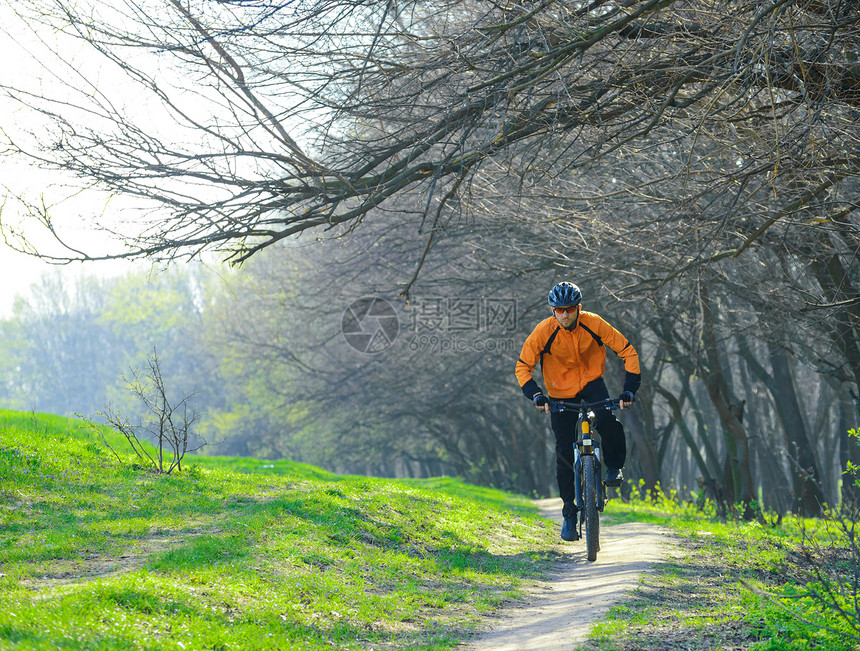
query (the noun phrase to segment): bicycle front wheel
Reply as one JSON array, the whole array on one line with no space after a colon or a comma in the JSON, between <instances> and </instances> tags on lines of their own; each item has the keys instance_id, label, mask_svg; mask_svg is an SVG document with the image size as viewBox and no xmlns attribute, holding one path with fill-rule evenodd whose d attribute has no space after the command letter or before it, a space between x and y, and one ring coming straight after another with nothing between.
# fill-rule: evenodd
<instances>
[{"instance_id":1,"label":"bicycle front wheel","mask_svg":"<svg viewBox=\"0 0 860 651\"><path fill-rule=\"evenodd\" d=\"M600 547L599 542L599 525L597 504L598 498L597 492L598 488L597 461L591 456L583 458L583 487L585 536L588 561L595 561Z\"/></svg>"}]
</instances>

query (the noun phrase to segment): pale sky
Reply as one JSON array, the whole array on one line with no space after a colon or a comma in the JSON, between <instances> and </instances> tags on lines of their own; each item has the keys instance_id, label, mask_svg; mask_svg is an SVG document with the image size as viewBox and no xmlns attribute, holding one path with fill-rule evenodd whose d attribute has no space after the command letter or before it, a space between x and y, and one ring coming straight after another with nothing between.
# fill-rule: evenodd
<instances>
[{"instance_id":1,"label":"pale sky","mask_svg":"<svg viewBox=\"0 0 860 651\"><path fill-rule=\"evenodd\" d=\"M43 192L49 204L68 196L68 190L56 186L64 181L56 173L38 169L28 163L0 154L0 202L3 225L21 230L36 243L40 250L57 251L57 247L50 247L44 228L24 217L14 195L22 194L30 201L37 201ZM9 317L16 295L27 296L31 285L38 282L42 274L59 272L74 277L81 275L116 275L141 268L141 264L124 261L97 262L59 266L46 263L34 257L19 253L8 247L0 237L0 319ZM0 83L15 87L32 87L44 73L34 58L49 59L40 54L40 44L7 6L0 5L0 60L7 62L0 72ZM87 253L101 253L118 250L117 245L111 246L102 235L88 230L78 216L86 214L102 214L105 202L105 196L93 193L80 195L51 211L59 226L77 242L86 242ZM12 134L38 130L40 121L3 94L0 88L0 127ZM90 59L87 50L78 46L70 55L75 60ZM51 83L48 75L45 84Z\"/></svg>"},{"instance_id":2,"label":"pale sky","mask_svg":"<svg viewBox=\"0 0 860 651\"><path fill-rule=\"evenodd\" d=\"M46 263L36 258L16 252L4 244L0 244L0 320L11 316L16 296L27 297L31 286L39 281L43 274L59 273L70 278L76 278L82 276L114 276L147 268L148 265L123 261L76 263L68 265L55 265Z\"/></svg>"},{"instance_id":3,"label":"pale sky","mask_svg":"<svg viewBox=\"0 0 860 651\"><path fill-rule=\"evenodd\" d=\"M11 315L11 311L16 295L24 295L31 284L36 282L47 266L31 258L17 253L4 245L0 251L0 292L0 318L6 318Z\"/></svg>"},{"instance_id":4,"label":"pale sky","mask_svg":"<svg viewBox=\"0 0 860 651\"><path fill-rule=\"evenodd\" d=\"M31 286L39 281L43 274L58 272L71 278L83 275L95 276L120 275L143 267L141 263L121 260L78 263L63 265L50 264L34 256L21 253L8 246L0 238L0 319L9 318L16 296L27 297ZM27 236L32 239L40 251L58 252L59 248L53 244L47 231L40 225L22 218L20 209L14 196L6 193L24 192L31 200L37 197L43 186L49 195L52 174L0 158L0 201L4 225L24 230ZM87 241L87 252L118 250L117 244L111 246L108 239L100 233L87 230L76 217L79 210L85 212L98 212L104 202L103 196L93 194L90 198L81 195L75 201L80 207L72 207L65 216L67 222L74 220L78 225L65 230L75 242ZM88 201L92 202L93 209L88 210ZM5 105L0 99L0 108Z\"/></svg>"}]
</instances>

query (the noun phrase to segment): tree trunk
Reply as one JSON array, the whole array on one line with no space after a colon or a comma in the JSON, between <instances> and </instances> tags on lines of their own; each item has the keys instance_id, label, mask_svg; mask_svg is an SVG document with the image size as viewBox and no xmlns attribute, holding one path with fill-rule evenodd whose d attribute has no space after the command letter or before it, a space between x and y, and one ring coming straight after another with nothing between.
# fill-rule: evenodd
<instances>
[{"instance_id":1,"label":"tree trunk","mask_svg":"<svg viewBox=\"0 0 860 651\"><path fill-rule=\"evenodd\" d=\"M860 439L849 437L848 431L852 429L860 429L860 422L854 400L844 391L840 391L838 396L839 414L837 421L839 430L840 452L839 458L840 468L844 474L849 462L860 467ZM848 475L842 474L841 502L846 503L852 503L856 506L860 497L860 491Z\"/></svg>"},{"instance_id":2,"label":"tree trunk","mask_svg":"<svg viewBox=\"0 0 860 651\"><path fill-rule=\"evenodd\" d=\"M769 492L774 498L774 502L768 502L768 508L783 513L792 510L796 504L795 495L783 469L783 463L775 455L769 454L768 458L764 459L759 456L758 463L761 472L762 482L772 488ZM758 450L762 453L768 451L759 446Z\"/></svg>"},{"instance_id":3,"label":"tree trunk","mask_svg":"<svg viewBox=\"0 0 860 651\"><path fill-rule=\"evenodd\" d=\"M645 483L645 489L652 495L660 479L660 470L657 455L656 444L649 440L641 419L634 417L625 419L625 429L630 435L635 447L631 451L635 450L636 456L641 473Z\"/></svg>"},{"instance_id":4,"label":"tree trunk","mask_svg":"<svg viewBox=\"0 0 860 651\"><path fill-rule=\"evenodd\" d=\"M821 474L808 433L805 417L801 408L787 354L784 349L771 343L767 343L772 372L771 376L759 362L744 340L739 338L740 349L749 369L767 387L773 398L777 414L781 422L791 469L791 479L795 505L792 510L805 517L815 517L821 515L825 497L822 489Z\"/></svg>"},{"instance_id":5,"label":"tree trunk","mask_svg":"<svg viewBox=\"0 0 860 651\"><path fill-rule=\"evenodd\" d=\"M783 425L789 457L798 513L806 517L816 517L822 514L823 505L826 501L822 488L821 474L810 439L806 424L785 350L773 344L768 344L774 381L773 390L778 414Z\"/></svg>"},{"instance_id":6,"label":"tree trunk","mask_svg":"<svg viewBox=\"0 0 860 651\"><path fill-rule=\"evenodd\" d=\"M755 516L751 506L756 497L752 477L748 436L743 423L744 401L738 400L730 388L720 357L722 352L718 347L715 329L715 312L704 284L701 289L704 349L707 364L702 374L706 388L723 427L729 452L726 459L726 474L731 480L734 490L734 499L743 505L743 518L751 519Z\"/></svg>"},{"instance_id":7,"label":"tree trunk","mask_svg":"<svg viewBox=\"0 0 860 651\"><path fill-rule=\"evenodd\" d=\"M673 394L658 386L654 389L667 400L672 411L674 421L686 443L701 475L704 487L709 493L711 498L722 511L724 507L722 490L718 486L707 465L690 431L683 418L681 402Z\"/></svg>"},{"instance_id":8,"label":"tree trunk","mask_svg":"<svg viewBox=\"0 0 860 651\"><path fill-rule=\"evenodd\" d=\"M848 373L853 380L856 391L860 391L860 299L860 292L853 286L850 277L838 255L834 253L821 260L815 260L810 266L825 294L834 304L841 304L846 307L838 310L829 320L836 324L829 329L835 344L845 358Z\"/></svg>"}]
</instances>

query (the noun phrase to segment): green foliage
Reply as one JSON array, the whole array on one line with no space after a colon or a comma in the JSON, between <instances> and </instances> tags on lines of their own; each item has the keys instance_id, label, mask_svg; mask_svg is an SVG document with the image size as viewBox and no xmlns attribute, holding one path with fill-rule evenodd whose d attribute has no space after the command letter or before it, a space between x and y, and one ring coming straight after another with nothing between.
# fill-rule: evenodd
<instances>
[{"instance_id":1,"label":"green foliage","mask_svg":"<svg viewBox=\"0 0 860 651\"><path fill-rule=\"evenodd\" d=\"M860 488L860 466L859 466L848 459L844 473L845 476L848 481L853 481L854 485ZM855 443L860 446L860 429L856 428L848 431L849 437L856 439Z\"/></svg>"},{"instance_id":2,"label":"green foliage","mask_svg":"<svg viewBox=\"0 0 860 651\"><path fill-rule=\"evenodd\" d=\"M635 498L626 503L615 500L607 505L606 513L608 521L646 521L669 527L680 540L678 552L658 567L655 576L645 578L630 600L612 609L606 622L596 625L586 648L645 651L670 648L705 650L720 648L739 648L774 651L820 648L836 651L854 649L857 641L853 627L811 594L821 586L810 558L803 553L805 542L811 538L830 541L835 549L847 550L850 541L833 538L827 521L790 517L769 526L766 513L763 522L716 518L715 508L707 502L704 513L672 491L668 495L659 489L646 495L635 486ZM850 577L850 568L845 567L842 579Z\"/></svg>"},{"instance_id":3,"label":"green foliage","mask_svg":"<svg viewBox=\"0 0 860 651\"><path fill-rule=\"evenodd\" d=\"M294 462L201 457L182 475L156 475L113 462L98 438L77 420L0 410L0 647L53 648L365 648L369 646L452 649L483 612L522 591L526 580L540 576L554 554L555 528L536 516L523 499L445 479L429 483L340 476Z\"/></svg>"},{"instance_id":4,"label":"green foliage","mask_svg":"<svg viewBox=\"0 0 860 651\"><path fill-rule=\"evenodd\" d=\"M149 275L136 273L123 276L111 283L108 292L108 303L106 309L102 312L101 319L117 334L132 332L137 333L147 333L147 340L155 333L162 335L176 329L185 327L189 318L193 319L195 312L193 299L184 278L175 271L168 274Z\"/></svg>"},{"instance_id":5,"label":"green foliage","mask_svg":"<svg viewBox=\"0 0 860 651\"><path fill-rule=\"evenodd\" d=\"M158 273L137 273L118 278L102 279L81 276L73 285L59 274L47 275L31 289L31 298L17 301L13 318L0 321L0 404L6 407L37 410L65 414L94 414L108 403L130 416L139 413L137 406L118 385L118 378L132 366L145 361L155 346L169 353L169 363L163 370L171 386L182 386L193 392L199 388L208 404L218 406L221 383L215 377L213 353L202 345L202 304L207 284L215 281L199 272L199 267L188 266Z\"/></svg>"}]
</instances>

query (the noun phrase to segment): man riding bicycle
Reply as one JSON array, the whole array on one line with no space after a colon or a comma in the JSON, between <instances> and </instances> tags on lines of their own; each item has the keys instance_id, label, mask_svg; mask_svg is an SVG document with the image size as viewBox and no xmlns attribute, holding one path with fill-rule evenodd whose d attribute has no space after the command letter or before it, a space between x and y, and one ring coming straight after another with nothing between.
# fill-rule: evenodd
<instances>
[{"instance_id":1,"label":"man riding bicycle","mask_svg":"<svg viewBox=\"0 0 860 651\"><path fill-rule=\"evenodd\" d=\"M625 361L626 377L623 390L619 398L621 408L631 405L641 382L638 353L626 338L597 314L581 310L582 293L574 283L562 282L550 289L548 300L553 315L540 322L525 341L514 372L525 396L533 401L536 408L550 412L549 398L589 402L597 402L608 398L609 394L603 379L607 346ZM556 438L556 470L559 492L564 504L561 538L568 541L577 539L574 473L574 447L578 414L574 411L551 412L551 426ZM599 409L596 414L597 426L601 436L603 460L607 467L606 484L618 486L623 479L622 469L626 459L626 446L623 426L608 409ZM537 363L541 364L546 396L532 376Z\"/></svg>"}]
</instances>

